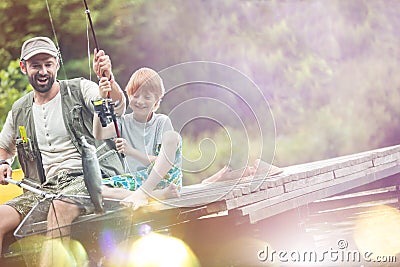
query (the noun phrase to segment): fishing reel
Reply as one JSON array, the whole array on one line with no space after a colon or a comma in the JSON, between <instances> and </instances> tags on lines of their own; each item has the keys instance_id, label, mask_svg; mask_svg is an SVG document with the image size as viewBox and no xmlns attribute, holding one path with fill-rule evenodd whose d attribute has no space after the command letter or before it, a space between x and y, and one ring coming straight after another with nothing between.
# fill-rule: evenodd
<instances>
[{"instance_id":1,"label":"fishing reel","mask_svg":"<svg viewBox=\"0 0 400 267\"><path fill-rule=\"evenodd\" d=\"M112 122L112 121L116 120L116 115L114 111L114 108L118 105L118 101L113 103L112 99L108 98L104 99L105 98L99 98L91 101L94 107L94 110L100 119L100 120L102 127L106 127L108 123Z\"/></svg>"}]
</instances>

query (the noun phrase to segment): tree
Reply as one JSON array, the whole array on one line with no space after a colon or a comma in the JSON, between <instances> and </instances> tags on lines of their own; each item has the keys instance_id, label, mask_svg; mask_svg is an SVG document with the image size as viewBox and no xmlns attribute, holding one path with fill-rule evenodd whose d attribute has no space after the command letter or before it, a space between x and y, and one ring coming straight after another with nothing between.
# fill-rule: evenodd
<instances>
[{"instance_id":1,"label":"tree","mask_svg":"<svg viewBox=\"0 0 400 267\"><path fill-rule=\"evenodd\" d=\"M15 60L10 62L7 68L0 70L0 130L2 129L8 112L11 108L13 103L19 98L28 92L32 89L25 75L20 71L19 64L19 60Z\"/></svg>"}]
</instances>

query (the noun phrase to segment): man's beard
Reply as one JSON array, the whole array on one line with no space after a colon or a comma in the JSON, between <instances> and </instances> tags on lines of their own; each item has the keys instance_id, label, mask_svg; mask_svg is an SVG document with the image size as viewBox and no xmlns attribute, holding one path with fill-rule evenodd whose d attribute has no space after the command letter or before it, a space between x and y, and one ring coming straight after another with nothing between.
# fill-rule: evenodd
<instances>
[{"instance_id":1,"label":"man's beard","mask_svg":"<svg viewBox=\"0 0 400 267\"><path fill-rule=\"evenodd\" d=\"M54 76L50 75L44 75L36 74L33 76L28 76L28 79L33 88L38 92L43 93L45 93L49 91L54 83L55 79L54 80ZM43 85L39 85L37 81L38 81L39 77L41 79L47 79L47 84Z\"/></svg>"}]
</instances>

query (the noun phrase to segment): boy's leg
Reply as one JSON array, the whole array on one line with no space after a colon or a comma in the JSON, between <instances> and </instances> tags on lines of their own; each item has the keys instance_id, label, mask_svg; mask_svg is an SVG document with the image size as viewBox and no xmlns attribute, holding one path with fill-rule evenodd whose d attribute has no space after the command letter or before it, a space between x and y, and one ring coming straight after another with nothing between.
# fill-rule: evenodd
<instances>
[{"instance_id":1,"label":"boy's leg","mask_svg":"<svg viewBox=\"0 0 400 267\"><path fill-rule=\"evenodd\" d=\"M129 196L131 192L130 190L123 188L117 188L103 185L102 188L102 194L104 198L121 199L123 199Z\"/></svg>"},{"instance_id":2,"label":"boy's leg","mask_svg":"<svg viewBox=\"0 0 400 267\"><path fill-rule=\"evenodd\" d=\"M281 168L274 165L272 165L260 159L256 159L258 160L255 160L254 167L255 172L254 175L260 174L264 174L267 176L271 176L281 174L284 170Z\"/></svg>"},{"instance_id":3,"label":"boy's leg","mask_svg":"<svg viewBox=\"0 0 400 267\"><path fill-rule=\"evenodd\" d=\"M0 205L0 254L1 252L0 257L2 257L2 247L4 235L13 230L18 226L21 221L21 216L17 210L16 210L12 207L8 205Z\"/></svg>"},{"instance_id":4,"label":"boy's leg","mask_svg":"<svg viewBox=\"0 0 400 267\"><path fill-rule=\"evenodd\" d=\"M180 196L179 192L176 185L173 182L166 187L162 189L153 190L151 195L155 200L161 199L176 198Z\"/></svg>"},{"instance_id":5,"label":"boy's leg","mask_svg":"<svg viewBox=\"0 0 400 267\"><path fill-rule=\"evenodd\" d=\"M207 178L202 181L202 183L206 183L222 181L231 180L242 178L245 178L244 181L251 179L253 176L258 175L265 174L265 176L271 176L281 174L284 170L276 166L270 164L260 159L256 159L253 166L249 166L236 170L230 171L225 167L212 176Z\"/></svg>"},{"instance_id":6,"label":"boy's leg","mask_svg":"<svg viewBox=\"0 0 400 267\"><path fill-rule=\"evenodd\" d=\"M179 145L180 140L180 136L177 132L173 131L168 131L163 134L161 147L161 151L157 157L153 167L149 175L146 180L143 184L138 190L131 192L129 196L123 199L123 203L136 209L144 205L148 202L147 197L156 198L167 198L172 196L179 195L179 193L176 187L172 186L167 187L167 189L159 190L155 190L156 187L168 172L174 164L176 151Z\"/></svg>"},{"instance_id":7,"label":"boy's leg","mask_svg":"<svg viewBox=\"0 0 400 267\"><path fill-rule=\"evenodd\" d=\"M252 167L247 166L236 170L231 170L230 171L228 167L225 167L219 171L215 174L203 180L202 183L220 182L222 181L233 180L241 178L249 177L249 176L253 175L254 172Z\"/></svg>"},{"instance_id":8,"label":"boy's leg","mask_svg":"<svg viewBox=\"0 0 400 267\"><path fill-rule=\"evenodd\" d=\"M146 192L151 193L168 172L174 164L176 151L178 147L180 141L180 137L178 133L174 131L168 131L163 134L161 150L149 175L145 182L143 183L142 188Z\"/></svg>"}]
</instances>

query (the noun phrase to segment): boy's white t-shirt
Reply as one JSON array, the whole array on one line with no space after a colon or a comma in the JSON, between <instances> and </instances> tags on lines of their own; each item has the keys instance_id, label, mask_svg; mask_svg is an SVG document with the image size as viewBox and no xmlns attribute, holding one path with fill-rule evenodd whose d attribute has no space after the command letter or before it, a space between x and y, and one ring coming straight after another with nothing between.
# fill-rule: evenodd
<instances>
[{"instance_id":1,"label":"boy's white t-shirt","mask_svg":"<svg viewBox=\"0 0 400 267\"><path fill-rule=\"evenodd\" d=\"M162 143L162 134L169 130L174 130L170 119L167 115L154 113L150 121L146 123L142 123L135 120L132 113L120 116L120 121L121 137L127 140L127 141L131 146L145 154L155 156L156 149L158 145ZM142 163L134 158L126 155L129 168L131 171L135 171L145 169L147 166Z\"/></svg>"}]
</instances>

